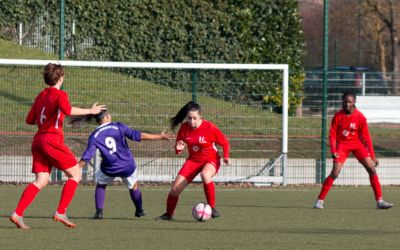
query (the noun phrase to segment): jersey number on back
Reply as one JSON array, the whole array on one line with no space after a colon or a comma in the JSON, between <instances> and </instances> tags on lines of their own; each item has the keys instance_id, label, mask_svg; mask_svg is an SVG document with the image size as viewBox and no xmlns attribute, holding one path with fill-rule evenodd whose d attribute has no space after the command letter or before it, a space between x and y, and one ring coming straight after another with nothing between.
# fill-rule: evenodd
<instances>
[{"instance_id":1,"label":"jersey number on back","mask_svg":"<svg viewBox=\"0 0 400 250\"><path fill-rule=\"evenodd\" d=\"M116 143L114 139L115 138L110 137L106 137L105 139L105 143L108 148L110 149L109 152L111 154L115 153L117 150Z\"/></svg>"}]
</instances>

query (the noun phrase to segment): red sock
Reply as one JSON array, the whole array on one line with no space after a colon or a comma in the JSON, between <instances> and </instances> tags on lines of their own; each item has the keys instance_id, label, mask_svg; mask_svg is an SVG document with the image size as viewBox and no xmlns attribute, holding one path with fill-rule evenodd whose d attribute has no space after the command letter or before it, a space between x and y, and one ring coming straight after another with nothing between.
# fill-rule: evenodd
<instances>
[{"instance_id":1,"label":"red sock","mask_svg":"<svg viewBox=\"0 0 400 250\"><path fill-rule=\"evenodd\" d=\"M370 183L373 190L374 191L375 199L378 201L382 199L382 194L381 187L377 174L373 174L375 175L370 176Z\"/></svg>"},{"instance_id":2,"label":"red sock","mask_svg":"<svg viewBox=\"0 0 400 250\"><path fill-rule=\"evenodd\" d=\"M318 197L318 199L323 200L324 200L327 195L333 184L334 180L331 176L328 176L325 180L322 187L321 191Z\"/></svg>"},{"instance_id":3,"label":"red sock","mask_svg":"<svg viewBox=\"0 0 400 250\"><path fill-rule=\"evenodd\" d=\"M19 216L23 216L24 212L26 209L32 202L40 190L38 187L31 183L25 189L22 195L16 209L15 208L15 213Z\"/></svg>"},{"instance_id":4,"label":"red sock","mask_svg":"<svg viewBox=\"0 0 400 250\"><path fill-rule=\"evenodd\" d=\"M174 214L175 209L179 199L179 196L176 197L172 196L169 194L167 200L167 212L166 212L168 216L173 216Z\"/></svg>"},{"instance_id":5,"label":"red sock","mask_svg":"<svg viewBox=\"0 0 400 250\"><path fill-rule=\"evenodd\" d=\"M77 189L78 184L75 180L71 179L67 179L69 180L66 182L62 191L60 201L58 206L57 211L59 214L65 214L66 210L72 199L75 193L76 187Z\"/></svg>"},{"instance_id":6,"label":"red sock","mask_svg":"<svg viewBox=\"0 0 400 250\"><path fill-rule=\"evenodd\" d=\"M208 204L213 208L215 207L215 186L213 182L209 182L211 183L203 183L203 186L206 198Z\"/></svg>"}]
</instances>

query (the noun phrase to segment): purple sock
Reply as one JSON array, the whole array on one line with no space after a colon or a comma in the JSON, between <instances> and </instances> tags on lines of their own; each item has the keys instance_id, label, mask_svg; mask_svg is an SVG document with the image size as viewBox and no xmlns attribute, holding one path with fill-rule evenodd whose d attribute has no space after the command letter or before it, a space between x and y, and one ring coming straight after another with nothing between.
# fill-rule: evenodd
<instances>
[{"instance_id":1,"label":"purple sock","mask_svg":"<svg viewBox=\"0 0 400 250\"><path fill-rule=\"evenodd\" d=\"M105 197L105 190L107 185L103 185L97 184L96 186L95 195L95 199L96 211L99 210L103 210Z\"/></svg>"},{"instance_id":2,"label":"purple sock","mask_svg":"<svg viewBox=\"0 0 400 250\"><path fill-rule=\"evenodd\" d=\"M139 188L135 189L137 190L132 189L128 190L130 191L130 195L133 202L137 210L142 209L142 197L141 192Z\"/></svg>"}]
</instances>

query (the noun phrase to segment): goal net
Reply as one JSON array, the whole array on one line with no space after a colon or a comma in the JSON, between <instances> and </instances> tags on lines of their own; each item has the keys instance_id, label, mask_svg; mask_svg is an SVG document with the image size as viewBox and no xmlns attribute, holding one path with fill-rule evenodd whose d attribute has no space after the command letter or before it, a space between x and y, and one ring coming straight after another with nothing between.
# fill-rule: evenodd
<instances>
[{"instance_id":1,"label":"goal net","mask_svg":"<svg viewBox=\"0 0 400 250\"><path fill-rule=\"evenodd\" d=\"M226 134L230 142L232 163L230 166L222 166L214 181L219 182L252 182L260 184L277 183L285 185L288 143L288 65L278 64L208 64L186 63L153 63L74 61L24 60L0 59L0 96L1 108L0 138L1 142L0 159L0 182L31 182L34 177L31 173L31 142L37 127L25 125L25 118L35 97L45 86L43 82L43 67L50 62L61 64L65 70L65 78L63 88L68 93L72 105L78 107L89 107L95 102L108 105L114 121L120 121L135 129L150 133L158 133L169 127L169 119L175 115L180 108L190 100L194 100L202 106L204 118L213 122ZM174 143L162 141L143 141L139 143L128 142L138 165L138 177L139 181L169 182L173 181L187 155L175 156L174 151ZM67 118L65 122L65 142L79 158L85 149L88 136L97 124L89 124L78 128L70 125ZM83 169L84 180L92 181L100 160L97 156L93 162Z\"/></svg>"}]
</instances>

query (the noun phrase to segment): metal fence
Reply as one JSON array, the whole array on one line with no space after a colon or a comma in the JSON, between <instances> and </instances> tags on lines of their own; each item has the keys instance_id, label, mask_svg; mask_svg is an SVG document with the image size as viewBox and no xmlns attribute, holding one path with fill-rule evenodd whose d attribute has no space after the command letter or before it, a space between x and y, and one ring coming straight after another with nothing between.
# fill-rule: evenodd
<instances>
[{"instance_id":1,"label":"metal fence","mask_svg":"<svg viewBox=\"0 0 400 250\"><path fill-rule=\"evenodd\" d=\"M263 85L280 86L282 82L282 73L265 75L263 82L251 82L246 70L237 71L232 78L230 70L203 70L161 69L143 69L139 71L129 71L123 68L116 68L67 66L64 84L64 90L68 92L73 106L88 107L97 101L107 105L115 121L123 122L135 129L152 133L158 133L169 126L169 120L187 101L195 99L200 103L204 111L204 118L213 122L226 134L231 144L232 166L222 168L215 181L244 181L248 178L260 175L260 171L267 169L265 176L282 177L281 163L277 162L276 168L267 168L282 154L282 115L273 112L277 106L265 104L262 97L269 93L263 92L255 94L251 89ZM35 177L30 173L31 167L30 145L37 127L25 125L25 117L35 97L45 86L42 79L43 66L21 66L9 65L0 67L0 101L1 105L0 140L0 182L29 182ZM138 143L129 143L137 161L139 181L172 181L186 157L174 155L174 143L162 141L145 141ZM92 124L80 127L73 127L67 122L65 126L65 141L79 158L86 148L87 138L96 125ZM96 164L94 162L83 169L84 181L92 181ZM238 87L248 92L228 92ZM225 81L227 79L248 79L239 81ZM55 181L57 176L53 176Z\"/></svg>"},{"instance_id":2,"label":"metal fence","mask_svg":"<svg viewBox=\"0 0 400 250\"><path fill-rule=\"evenodd\" d=\"M66 67L64 89L68 92L72 105L80 107L88 107L96 101L107 104L111 111L114 121L121 121L136 129L153 133L158 133L169 126L168 121L182 105L193 98L193 76L191 71L170 70L156 81L146 81L118 68L96 68ZM240 93L230 96L218 96L215 92L202 90L204 72L199 72L196 98L204 109L204 117L218 125L228 137L232 146L232 165L221 169L217 181L229 181L232 176L245 178L258 175L259 171L271 163L281 155L282 141L282 115L273 111L276 107L264 105L261 99L250 101ZM393 91L398 89L397 75L387 75L377 72L331 71L328 76L328 120L341 106L341 94L346 90L356 91L358 98L357 106L367 116L370 130L380 164L377 170L382 184L400 184L400 102L400 96ZM25 125L25 117L35 97L45 86L42 79L42 67L24 66L0 67L0 99L1 107L0 134L0 182L32 182L30 144L37 127ZM321 125L322 73L317 71L307 72L304 85L303 102L295 114L289 118L289 146L286 175L288 184L312 184L319 183L321 178ZM139 181L152 181L159 180L172 181L184 160L184 156L175 156L172 143L161 141L145 141L138 143L129 143L137 161ZM368 175L355 158L349 158L338 179L335 183L345 185L369 184ZM79 158L85 148L88 135L95 128L95 124L75 128L67 124L65 128L66 143ZM213 85L231 89L239 85L250 86L251 82L231 82L215 81ZM93 181L94 161L91 166L83 168L84 180ZM276 167L264 174L269 176L281 176L281 164L278 160ZM168 86L164 84L176 78L180 74L184 77L179 78L179 84ZM275 84L279 80L272 77L265 80L262 84ZM326 171L328 174L333 163L328 158ZM262 97L270 93L257 93Z\"/></svg>"}]
</instances>

